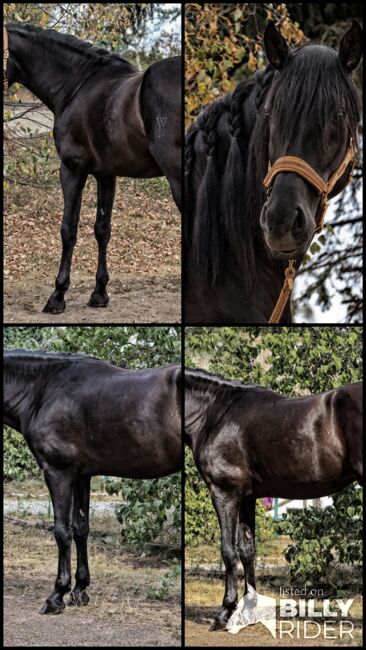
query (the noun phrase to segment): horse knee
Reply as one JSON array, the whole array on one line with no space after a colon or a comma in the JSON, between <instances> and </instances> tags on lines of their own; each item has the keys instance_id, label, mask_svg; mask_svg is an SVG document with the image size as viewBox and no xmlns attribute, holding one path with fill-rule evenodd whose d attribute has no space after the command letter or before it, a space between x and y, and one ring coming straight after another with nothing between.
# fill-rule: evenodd
<instances>
[{"instance_id":1,"label":"horse knee","mask_svg":"<svg viewBox=\"0 0 366 650\"><path fill-rule=\"evenodd\" d=\"M72 540L72 532L70 527L62 523L55 523L54 530L54 535L58 546L64 548L70 545Z\"/></svg>"},{"instance_id":2,"label":"horse knee","mask_svg":"<svg viewBox=\"0 0 366 650\"><path fill-rule=\"evenodd\" d=\"M77 239L77 225L72 225L65 223L64 222L61 226L61 235L62 241L65 246L75 246Z\"/></svg>"},{"instance_id":3,"label":"horse knee","mask_svg":"<svg viewBox=\"0 0 366 650\"><path fill-rule=\"evenodd\" d=\"M236 568L237 560L238 558L236 550L233 546L227 544L223 544L222 547L222 556L225 566L227 570L232 570Z\"/></svg>"},{"instance_id":4,"label":"horse knee","mask_svg":"<svg viewBox=\"0 0 366 650\"><path fill-rule=\"evenodd\" d=\"M111 228L110 223L101 222L97 220L94 226L94 231L96 239L99 244L103 244L105 245L109 242L111 233Z\"/></svg>"},{"instance_id":5,"label":"horse knee","mask_svg":"<svg viewBox=\"0 0 366 650\"><path fill-rule=\"evenodd\" d=\"M89 526L88 522L84 519L81 519L74 522L73 523L73 535L75 542L83 541L84 540L88 537L89 531Z\"/></svg>"}]
</instances>

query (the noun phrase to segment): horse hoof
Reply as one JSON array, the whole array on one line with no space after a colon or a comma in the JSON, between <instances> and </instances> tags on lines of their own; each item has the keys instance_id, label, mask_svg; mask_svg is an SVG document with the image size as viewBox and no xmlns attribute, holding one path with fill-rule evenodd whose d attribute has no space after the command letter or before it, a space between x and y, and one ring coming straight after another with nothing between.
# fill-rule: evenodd
<instances>
[{"instance_id":1,"label":"horse hoof","mask_svg":"<svg viewBox=\"0 0 366 650\"><path fill-rule=\"evenodd\" d=\"M222 630L226 628L226 623L216 618L215 618L211 625L209 629L209 632Z\"/></svg>"},{"instance_id":2,"label":"horse hoof","mask_svg":"<svg viewBox=\"0 0 366 650\"><path fill-rule=\"evenodd\" d=\"M57 301L53 300L50 298L43 309L43 313L47 313L56 314L62 313L65 310L66 304L65 300Z\"/></svg>"},{"instance_id":3,"label":"horse hoof","mask_svg":"<svg viewBox=\"0 0 366 650\"><path fill-rule=\"evenodd\" d=\"M70 598L68 602L68 606L83 606L87 605L90 599L86 591L77 594L73 593L70 594Z\"/></svg>"},{"instance_id":4,"label":"horse hoof","mask_svg":"<svg viewBox=\"0 0 366 650\"><path fill-rule=\"evenodd\" d=\"M58 614L62 613L65 607L65 604L54 603L46 601L41 608L39 612L41 614Z\"/></svg>"},{"instance_id":5,"label":"horse hoof","mask_svg":"<svg viewBox=\"0 0 366 650\"><path fill-rule=\"evenodd\" d=\"M107 306L109 302L109 298L107 294L103 294L103 295L92 293L87 306L95 308L106 307L108 307Z\"/></svg>"}]
</instances>

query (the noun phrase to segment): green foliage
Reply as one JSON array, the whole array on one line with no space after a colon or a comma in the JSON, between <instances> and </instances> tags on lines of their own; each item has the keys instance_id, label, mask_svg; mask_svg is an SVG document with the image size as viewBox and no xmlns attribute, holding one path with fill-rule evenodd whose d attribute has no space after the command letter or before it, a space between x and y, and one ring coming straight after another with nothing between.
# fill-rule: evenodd
<instances>
[{"instance_id":1,"label":"green foliage","mask_svg":"<svg viewBox=\"0 0 366 650\"><path fill-rule=\"evenodd\" d=\"M120 367L133 368L143 368L180 362L180 332L179 328L167 326L156 327L130 326L117 327L113 326L72 326L68 327L57 326L53 327L4 327L4 347L19 347L27 349L40 349L46 351L57 351L83 353L102 358Z\"/></svg>"},{"instance_id":2,"label":"green foliage","mask_svg":"<svg viewBox=\"0 0 366 650\"><path fill-rule=\"evenodd\" d=\"M4 348L39 349L37 350L84 353L104 359L121 367L134 369L152 367L180 362L181 356L180 328L168 326L125 326L121 327L113 326L70 326L30 327L4 327ZM175 541L180 533L180 474L151 481L138 481L120 480L112 482L110 490L116 493L121 493L123 501L118 512L119 521L124 524L125 518L129 522L122 526L122 539L125 543L139 545L163 535L167 539ZM36 464L22 437L17 433L6 427L4 441L5 476L7 480L24 478L34 474L37 470Z\"/></svg>"},{"instance_id":3,"label":"green foliage","mask_svg":"<svg viewBox=\"0 0 366 650\"><path fill-rule=\"evenodd\" d=\"M201 327L188 327L185 331L185 361L187 366L202 367L230 378L267 386L287 396L295 396L324 391L362 379L362 327L325 327L320 328L298 327L223 327L219 328ZM358 561L359 543L355 534L356 526L354 517L361 507L359 500L360 491L350 488L346 492L349 503L344 495L340 504L344 527L349 526L353 533L349 536L343 535L346 544L341 545L342 533L338 537L331 536L330 548L327 547L331 519L327 509L327 525L321 526L323 542L309 545L309 540L305 541L306 551L302 546L298 552L290 551L287 559L293 554L291 566L294 576L296 569L305 576L307 571L316 571L323 575L325 567L333 556L332 546L336 548L340 563ZM185 502L185 534L188 545L218 542L219 536L215 515L206 487L194 467L190 452L187 452ZM257 517L259 533L259 542L265 543L272 533L267 524L269 517L260 515L257 504ZM312 517L321 517L318 510L314 515L308 508L305 513L295 509L292 521L301 522L305 527L312 522ZM313 539L312 530L308 529L310 538L315 542L318 535ZM339 531L345 530L339 522ZM335 505L339 497L335 494ZM319 557L324 552L323 560Z\"/></svg>"},{"instance_id":4,"label":"green foliage","mask_svg":"<svg viewBox=\"0 0 366 650\"><path fill-rule=\"evenodd\" d=\"M148 597L152 599L159 600L166 600L171 597L171 591L181 573L181 566L176 559L174 560L172 565L163 575L158 586L156 587L150 587L148 590Z\"/></svg>"},{"instance_id":5,"label":"green foliage","mask_svg":"<svg viewBox=\"0 0 366 650\"><path fill-rule=\"evenodd\" d=\"M190 450L186 449L185 454L185 543L189 546L196 546L203 543L208 544L217 543L220 537L219 528L216 515L207 489L197 470Z\"/></svg>"},{"instance_id":6,"label":"green foliage","mask_svg":"<svg viewBox=\"0 0 366 650\"><path fill-rule=\"evenodd\" d=\"M291 535L293 542L285 551L285 556L290 566L290 576L299 583L306 585L313 586L325 576L332 583L333 578L329 570L334 562L362 567L362 516L363 492L357 486L352 485L333 496L333 505L320 509L310 507L305 510L292 509L287 511L277 525L279 533Z\"/></svg>"},{"instance_id":7,"label":"green foliage","mask_svg":"<svg viewBox=\"0 0 366 650\"><path fill-rule=\"evenodd\" d=\"M14 430L6 427L6 435L4 439L3 476L5 480L22 480L34 476L40 476L41 471L28 447L27 447L21 434Z\"/></svg>"},{"instance_id":8,"label":"green foliage","mask_svg":"<svg viewBox=\"0 0 366 650\"><path fill-rule=\"evenodd\" d=\"M362 379L362 329L358 327L330 327L324 326L320 328L298 327L276 327L266 328L260 327L187 328L186 333L186 365L192 364L205 367L208 361L210 370L234 379L262 384L289 396L301 395L313 392L319 392Z\"/></svg>"},{"instance_id":9,"label":"green foliage","mask_svg":"<svg viewBox=\"0 0 366 650\"><path fill-rule=\"evenodd\" d=\"M155 480L121 480L107 481L106 486L107 492L111 494L121 494L122 503L116 507L116 515L122 526L121 531L121 540L124 545L132 547L138 547L157 539L178 542L180 538L181 511L180 507L181 487L181 478L179 474Z\"/></svg>"}]
</instances>

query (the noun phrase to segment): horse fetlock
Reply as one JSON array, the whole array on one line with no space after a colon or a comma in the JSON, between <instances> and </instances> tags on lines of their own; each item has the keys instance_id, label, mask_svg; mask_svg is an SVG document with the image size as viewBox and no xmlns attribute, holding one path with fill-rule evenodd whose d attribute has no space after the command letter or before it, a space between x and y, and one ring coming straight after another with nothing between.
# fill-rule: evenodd
<instances>
[{"instance_id":1,"label":"horse fetlock","mask_svg":"<svg viewBox=\"0 0 366 650\"><path fill-rule=\"evenodd\" d=\"M221 611L214 619L209 629L209 631L216 631L223 630L227 627L226 626L229 616L228 614L224 615Z\"/></svg>"},{"instance_id":2,"label":"horse fetlock","mask_svg":"<svg viewBox=\"0 0 366 650\"><path fill-rule=\"evenodd\" d=\"M76 589L72 592L71 592L69 600L67 604L69 606L75 606L79 607L82 606L86 606L89 602L90 599L88 595L85 590L79 591L75 588Z\"/></svg>"}]
</instances>

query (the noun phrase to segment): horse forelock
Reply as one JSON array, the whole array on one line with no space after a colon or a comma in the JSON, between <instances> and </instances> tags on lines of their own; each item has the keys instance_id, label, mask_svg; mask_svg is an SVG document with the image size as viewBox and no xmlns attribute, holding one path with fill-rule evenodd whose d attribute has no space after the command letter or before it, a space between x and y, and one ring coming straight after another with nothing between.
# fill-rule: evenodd
<instances>
[{"instance_id":1,"label":"horse forelock","mask_svg":"<svg viewBox=\"0 0 366 650\"><path fill-rule=\"evenodd\" d=\"M316 136L314 140L314 145L326 145L323 134L325 125L338 113L342 115L342 119L347 121L355 146L357 142L357 128L360 121L360 99L358 91L351 77L345 70L336 51L326 46L307 44L302 46L293 52L283 70L276 72L266 102L266 110L270 112L271 118L279 138L285 138L290 141L294 139L299 131L310 126L312 131Z\"/></svg>"}]
</instances>

